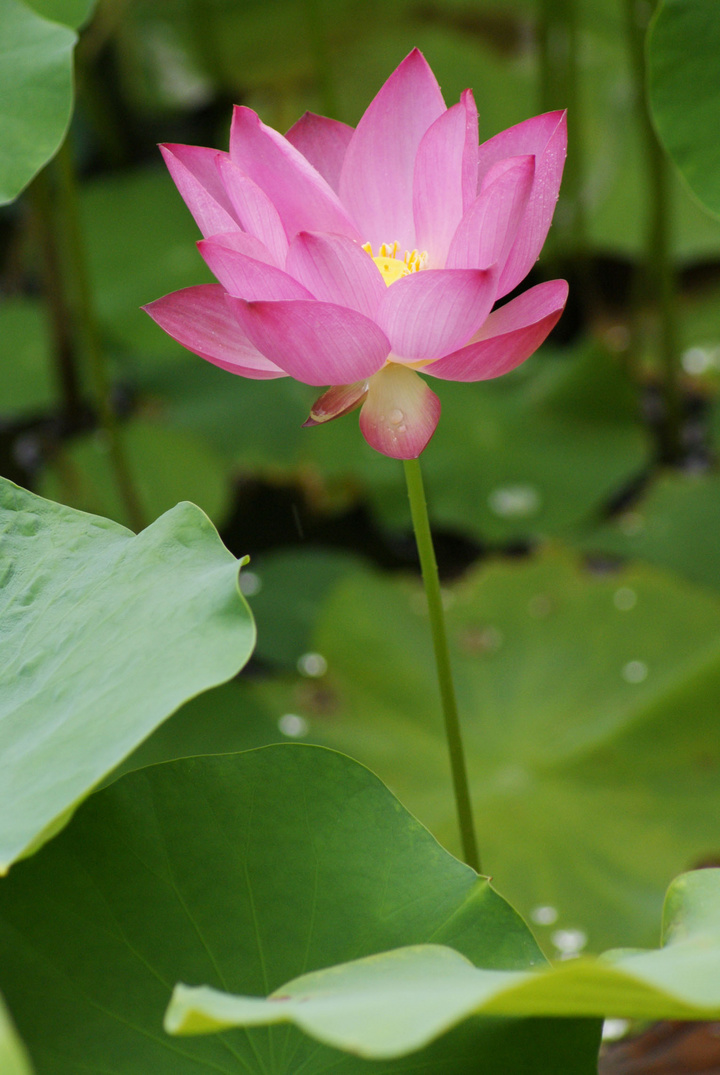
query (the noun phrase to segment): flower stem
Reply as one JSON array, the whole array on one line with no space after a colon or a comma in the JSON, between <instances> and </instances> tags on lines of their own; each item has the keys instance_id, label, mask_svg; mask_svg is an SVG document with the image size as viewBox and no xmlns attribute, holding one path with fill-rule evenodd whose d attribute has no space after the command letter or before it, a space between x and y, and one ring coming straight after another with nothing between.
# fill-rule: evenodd
<instances>
[{"instance_id":1,"label":"flower stem","mask_svg":"<svg viewBox=\"0 0 720 1075\"><path fill-rule=\"evenodd\" d=\"M561 198L562 212L558 214L553 226L554 242L560 246L558 253L583 258L587 255L586 227L584 202L585 166L582 135L583 119L578 57L581 49L576 0L541 0L538 7L539 93L541 111L547 112L563 108L568 110L569 139L571 147L565 166Z\"/></svg>"},{"instance_id":2,"label":"flower stem","mask_svg":"<svg viewBox=\"0 0 720 1075\"><path fill-rule=\"evenodd\" d=\"M541 112L567 109L569 150L564 169L563 183L551 233L543 254L544 271L551 277L572 273L574 302L577 314L584 321L593 318L597 304L597 285L587 239L585 132L581 71L582 41L576 0L538 0L536 27L538 47L539 103Z\"/></svg>"},{"instance_id":3,"label":"flower stem","mask_svg":"<svg viewBox=\"0 0 720 1075\"><path fill-rule=\"evenodd\" d=\"M74 168L69 142L67 137L52 164L56 183L57 225L61 235L64 260L66 298L77 342L84 346L94 389L95 399L100 425L106 441L114 479L131 527L140 531L146 524L144 513L131 474L119 426L112 403L111 386L94 307L81 228Z\"/></svg>"},{"instance_id":4,"label":"flower stem","mask_svg":"<svg viewBox=\"0 0 720 1075\"><path fill-rule=\"evenodd\" d=\"M47 169L42 169L27 191L32 210L32 221L42 257L42 284L51 332L53 361L56 385L58 391L63 422L66 428L73 429L78 422L83 410L81 379L70 315L62 288L62 271L58 246L57 230L54 226L53 203L53 192Z\"/></svg>"},{"instance_id":5,"label":"flower stem","mask_svg":"<svg viewBox=\"0 0 720 1075\"><path fill-rule=\"evenodd\" d=\"M450 760L457 813L465 862L479 873L481 866L474 826L465 759L451 669L438 571L428 515L420 464L418 458L404 461L405 474L416 541L426 595Z\"/></svg>"},{"instance_id":6,"label":"flower stem","mask_svg":"<svg viewBox=\"0 0 720 1075\"><path fill-rule=\"evenodd\" d=\"M648 230L643 277L643 281L658 311L659 356L661 361L664 414L660 434L661 456L665 462L677 462L681 455L681 441L683 414L676 318L676 282L671 250L672 210L669 182L670 176L667 161L653 126L646 97L646 61L645 52L646 20L643 8L634 0L625 0L625 21L638 115L643 138L647 180Z\"/></svg>"}]
</instances>

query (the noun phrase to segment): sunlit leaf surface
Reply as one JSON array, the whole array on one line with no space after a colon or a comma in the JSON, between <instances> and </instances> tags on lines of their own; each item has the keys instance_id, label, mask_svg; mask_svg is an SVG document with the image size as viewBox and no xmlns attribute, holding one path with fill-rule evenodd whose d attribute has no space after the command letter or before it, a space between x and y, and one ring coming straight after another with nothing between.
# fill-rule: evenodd
<instances>
[{"instance_id":1,"label":"sunlit leaf surface","mask_svg":"<svg viewBox=\"0 0 720 1075\"><path fill-rule=\"evenodd\" d=\"M3 554L3 584L0 590L0 636L3 658L0 685L0 867L3 873L11 863L58 830L89 791L183 701L235 674L247 660L254 644L254 623L237 587L238 563L222 545L207 517L192 504L180 504L137 536L115 523L54 504L0 480L0 526Z\"/></svg>"},{"instance_id":2,"label":"sunlit leaf surface","mask_svg":"<svg viewBox=\"0 0 720 1075\"><path fill-rule=\"evenodd\" d=\"M648 47L650 101L657 130L664 145L691 189L702 204L716 215L720 215L720 150L716 133L720 122L720 76L716 58L720 49L720 22L714 5L704 0L661 0L651 28Z\"/></svg>"},{"instance_id":3,"label":"sunlit leaf surface","mask_svg":"<svg viewBox=\"0 0 720 1075\"><path fill-rule=\"evenodd\" d=\"M13 200L59 147L69 122L73 103L72 56L76 36L69 28L45 21L21 0L0 0L0 24L2 28L0 39L0 205Z\"/></svg>"},{"instance_id":4,"label":"sunlit leaf surface","mask_svg":"<svg viewBox=\"0 0 720 1075\"><path fill-rule=\"evenodd\" d=\"M291 1022L322 1042L368 1057L383 1058L404 1055L421 1047L472 1015L606 1015L610 1010L617 1016L644 1019L706 1019L720 1016L720 869L686 874L674 882L668 894L664 947L655 951L629 950L609 953L597 960L575 960L535 971L480 970L451 948L434 945L404 948L304 976L281 987L266 1000L252 997L237 997L205 987L177 986L166 1017L166 1027L177 1034L207 1033L233 1026L257 1026Z\"/></svg>"},{"instance_id":5,"label":"sunlit leaf surface","mask_svg":"<svg viewBox=\"0 0 720 1075\"><path fill-rule=\"evenodd\" d=\"M343 1074L378 1070L366 1062L323 1048L290 1027L233 1032L213 1037L179 1040L164 1033L161 1020L178 978L236 992L264 994L300 973L403 945L431 942L453 946L474 964L518 971L544 962L528 928L485 880L447 854L371 773L346 757L318 748L288 745L235 755L190 759L129 774L85 803L68 828L29 862L20 863L0 888L0 960L8 1003L40 1074L57 1075L98 1067L109 1075L225 1073L320 1073L330 1066ZM479 1053L491 1054L502 1071L531 1069L539 1075L593 1075L599 1024L595 1022L473 1020L418 1057L382 1068L387 1072L410 1071L420 1061L429 1074L474 1071Z\"/></svg>"},{"instance_id":6,"label":"sunlit leaf surface","mask_svg":"<svg viewBox=\"0 0 720 1075\"><path fill-rule=\"evenodd\" d=\"M640 499L603 526L583 538L583 546L589 551L640 560L671 569L695 583L716 591L720 588L720 545L717 538L720 528L720 476L714 473L696 474L667 473L660 476Z\"/></svg>"},{"instance_id":7,"label":"sunlit leaf surface","mask_svg":"<svg viewBox=\"0 0 720 1075\"><path fill-rule=\"evenodd\" d=\"M0 1070L5 1075L32 1075L32 1069L26 1051L17 1034L8 1014L4 1002L0 996Z\"/></svg>"},{"instance_id":8,"label":"sunlit leaf surface","mask_svg":"<svg viewBox=\"0 0 720 1075\"><path fill-rule=\"evenodd\" d=\"M720 809L717 698L720 687L720 604L714 596L642 565L591 573L580 560L558 551L533 559L485 564L446 590L448 626L483 864L500 888L536 927L549 953L652 943L664 891L672 876L720 852L716 822ZM324 604L310 648L327 662L324 676L257 684L252 693L267 705L269 728L291 713L296 733L340 748L372 767L445 845L455 850L458 841L424 598L419 584L364 571L341 581Z\"/></svg>"},{"instance_id":9,"label":"sunlit leaf surface","mask_svg":"<svg viewBox=\"0 0 720 1075\"><path fill-rule=\"evenodd\" d=\"M45 18L55 22L62 23L75 29L79 28L87 21L96 5L96 0L27 0L28 5Z\"/></svg>"}]
</instances>

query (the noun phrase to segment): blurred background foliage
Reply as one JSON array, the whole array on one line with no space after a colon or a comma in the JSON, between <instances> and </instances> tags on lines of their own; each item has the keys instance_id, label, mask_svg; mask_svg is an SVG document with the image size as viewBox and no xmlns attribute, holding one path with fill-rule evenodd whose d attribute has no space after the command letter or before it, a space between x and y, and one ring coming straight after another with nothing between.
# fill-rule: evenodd
<instances>
[{"instance_id":1,"label":"blurred background foliage","mask_svg":"<svg viewBox=\"0 0 720 1075\"><path fill-rule=\"evenodd\" d=\"M663 891L678 871L720 859L718 700L720 696L719 385L720 370L720 223L703 209L656 147L645 108L642 44L654 5L641 0L109 0L1 0L0 14L57 20L63 27L42 24L58 80L50 101L32 111L47 156L60 141L72 107L70 27L81 28L74 54L75 104L70 134L56 158L0 216L0 472L52 499L138 527L185 498L207 511L233 552L253 557L242 584L259 621L258 654L241 679L194 700L160 729L124 766L299 737L336 746L370 765L453 851L451 803L401 467L365 445L353 416L317 429L301 429L316 392L289 379L267 382L237 379L180 349L139 310L140 304L210 277L194 245L197 230L159 159L157 141L226 146L232 103L246 104L283 132L308 108L354 124L386 77L413 46L422 48L451 104L467 85L475 89L482 139L541 110L569 106L570 151L554 228L531 282L563 274L572 284L568 309L548 344L513 375L480 385L439 384L444 416L423 460L447 601L484 863L501 891L534 923L549 953L654 942ZM34 149L23 162L26 182L43 162ZM27 109L34 99L29 83L17 107Z\"/></svg>"}]
</instances>

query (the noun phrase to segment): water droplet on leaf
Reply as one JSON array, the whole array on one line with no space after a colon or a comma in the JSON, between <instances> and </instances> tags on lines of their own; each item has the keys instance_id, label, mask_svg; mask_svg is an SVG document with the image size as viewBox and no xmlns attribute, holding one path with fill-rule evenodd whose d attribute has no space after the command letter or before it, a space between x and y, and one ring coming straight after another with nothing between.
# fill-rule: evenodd
<instances>
[{"instance_id":1,"label":"water droplet on leaf","mask_svg":"<svg viewBox=\"0 0 720 1075\"><path fill-rule=\"evenodd\" d=\"M558 912L556 908L550 905L542 905L531 910L530 915L531 920L537 924L546 926L554 924L557 920L558 916Z\"/></svg>"},{"instance_id":2,"label":"water droplet on leaf","mask_svg":"<svg viewBox=\"0 0 720 1075\"><path fill-rule=\"evenodd\" d=\"M239 584L241 592L245 596L252 596L258 593L262 587L262 581L260 576L254 572L242 570L240 574Z\"/></svg>"},{"instance_id":3,"label":"water droplet on leaf","mask_svg":"<svg viewBox=\"0 0 720 1075\"><path fill-rule=\"evenodd\" d=\"M625 1036L630 1026L630 1020L619 1018L606 1018L603 1023L602 1036L602 1041L615 1041Z\"/></svg>"},{"instance_id":4,"label":"water droplet on leaf","mask_svg":"<svg viewBox=\"0 0 720 1075\"><path fill-rule=\"evenodd\" d=\"M577 957L587 943L587 935L583 930L570 928L557 930L551 935L551 941L560 954L562 959L567 959Z\"/></svg>"},{"instance_id":5,"label":"water droplet on leaf","mask_svg":"<svg viewBox=\"0 0 720 1075\"><path fill-rule=\"evenodd\" d=\"M621 587L613 594L613 603L618 610L624 611L628 611L634 608L637 603L637 594L632 588L626 587Z\"/></svg>"},{"instance_id":6,"label":"water droplet on leaf","mask_svg":"<svg viewBox=\"0 0 720 1075\"><path fill-rule=\"evenodd\" d=\"M309 730L309 724L302 716L292 713L288 713L280 717L278 721L278 728L284 735L293 738L298 738L306 736Z\"/></svg>"},{"instance_id":7,"label":"water droplet on leaf","mask_svg":"<svg viewBox=\"0 0 720 1075\"><path fill-rule=\"evenodd\" d=\"M636 684L643 682L647 678L648 672L648 667L643 661L637 660L633 660L626 663L622 670L622 676L625 681L629 683Z\"/></svg>"},{"instance_id":8,"label":"water droplet on leaf","mask_svg":"<svg viewBox=\"0 0 720 1075\"><path fill-rule=\"evenodd\" d=\"M519 485L499 488L492 491L488 498L488 504L492 512L502 518L524 518L536 514L540 508L541 500L538 490L530 486Z\"/></svg>"},{"instance_id":9,"label":"water droplet on leaf","mask_svg":"<svg viewBox=\"0 0 720 1075\"><path fill-rule=\"evenodd\" d=\"M305 653L297 661L298 672L307 677L315 678L323 676L327 670L327 661L320 653Z\"/></svg>"}]
</instances>

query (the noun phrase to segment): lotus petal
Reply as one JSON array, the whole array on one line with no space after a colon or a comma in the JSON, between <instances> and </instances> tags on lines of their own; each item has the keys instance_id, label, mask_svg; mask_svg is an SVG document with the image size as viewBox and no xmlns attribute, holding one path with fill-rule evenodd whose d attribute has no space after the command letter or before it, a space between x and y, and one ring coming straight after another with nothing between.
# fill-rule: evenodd
<instances>
[{"instance_id":1,"label":"lotus petal","mask_svg":"<svg viewBox=\"0 0 720 1075\"><path fill-rule=\"evenodd\" d=\"M499 276L514 243L531 191L534 177L535 159L532 155L500 161L489 170L483 189L464 216L450 243L446 268L487 268L497 264Z\"/></svg>"},{"instance_id":2,"label":"lotus petal","mask_svg":"<svg viewBox=\"0 0 720 1075\"><path fill-rule=\"evenodd\" d=\"M325 302L315 301L250 302L228 295L226 299L233 310L241 327L259 350L298 381L313 385L345 384L369 377L382 366L390 350L389 340L374 322L356 311Z\"/></svg>"},{"instance_id":3,"label":"lotus petal","mask_svg":"<svg viewBox=\"0 0 720 1075\"><path fill-rule=\"evenodd\" d=\"M340 177L340 196L362 233L362 242L370 242L374 248L397 240L401 247L410 250L416 246L413 213L413 181L416 155L425 132L446 109L436 78L421 53L415 48L391 75L369 106L359 123L347 148Z\"/></svg>"},{"instance_id":4,"label":"lotus petal","mask_svg":"<svg viewBox=\"0 0 720 1075\"><path fill-rule=\"evenodd\" d=\"M232 161L266 193L279 213L288 239L303 230L336 232L359 240L359 235L346 210L341 204L337 195L319 173L293 145L282 136L262 123L257 115L250 108L235 106L230 137L230 154Z\"/></svg>"},{"instance_id":5,"label":"lotus petal","mask_svg":"<svg viewBox=\"0 0 720 1075\"><path fill-rule=\"evenodd\" d=\"M531 118L498 134L479 147L478 180L480 185L492 165L505 158L530 154L536 157L535 176L528 204L520 224L516 240L503 270L499 284L498 297L505 295L522 281L537 260L548 232L558 196L567 149L566 112L556 111Z\"/></svg>"},{"instance_id":6,"label":"lotus petal","mask_svg":"<svg viewBox=\"0 0 720 1075\"><path fill-rule=\"evenodd\" d=\"M361 405L367 396L369 385L368 380L361 380L349 385L333 386L320 396L312 406L309 418L303 423L303 427L315 426L345 415L349 413Z\"/></svg>"},{"instance_id":7,"label":"lotus petal","mask_svg":"<svg viewBox=\"0 0 720 1075\"><path fill-rule=\"evenodd\" d=\"M232 204L219 178L216 160L228 155L215 150L202 147L172 144L160 145L160 150L170 173L180 193L204 236L239 228L239 223L233 211Z\"/></svg>"},{"instance_id":8,"label":"lotus petal","mask_svg":"<svg viewBox=\"0 0 720 1075\"><path fill-rule=\"evenodd\" d=\"M458 381L476 381L494 378L508 372L526 360L544 341L561 316L568 295L568 284L562 280L554 280L533 287L491 313L471 344L427 366L425 372L439 378Z\"/></svg>"},{"instance_id":9,"label":"lotus petal","mask_svg":"<svg viewBox=\"0 0 720 1075\"><path fill-rule=\"evenodd\" d=\"M155 300L143 308L164 331L184 347L210 362L230 372L254 379L267 379L285 376L285 372L262 355L243 332L225 301L225 291L218 283L186 288Z\"/></svg>"},{"instance_id":10,"label":"lotus petal","mask_svg":"<svg viewBox=\"0 0 720 1075\"><path fill-rule=\"evenodd\" d=\"M378 267L360 246L344 236L302 232L292 241L287 260L287 271L298 280L318 299L348 307L373 318L386 292L386 287Z\"/></svg>"},{"instance_id":11,"label":"lotus petal","mask_svg":"<svg viewBox=\"0 0 720 1075\"><path fill-rule=\"evenodd\" d=\"M428 252L428 268L442 268L445 264L450 243L466 210L475 201L477 182L477 152L478 126L477 111L472 93L468 90L463 93L461 101L440 115L425 133L419 147L414 167L413 206L415 229L415 244L419 250Z\"/></svg>"},{"instance_id":12,"label":"lotus petal","mask_svg":"<svg viewBox=\"0 0 720 1075\"><path fill-rule=\"evenodd\" d=\"M209 267L228 293L250 300L277 300L312 299L312 294L291 276L273 265L262 262L224 244L222 236L200 241L197 247Z\"/></svg>"},{"instance_id":13,"label":"lotus petal","mask_svg":"<svg viewBox=\"0 0 720 1075\"><path fill-rule=\"evenodd\" d=\"M270 199L260 187L224 154L217 158L217 165L224 186L238 220L244 230L261 241L271 254L273 261L278 267L283 268L287 254L288 242L279 214Z\"/></svg>"},{"instance_id":14,"label":"lotus petal","mask_svg":"<svg viewBox=\"0 0 720 1075\"><path fill-rule=\"evenodd\" d=\"M308 112L306 112L288 131L285 137L301 153L328 183L333 190L338 191L340 174L347 147L354 132L353 128L344 123Z\"/></svg>"},{"instance_id":15,"label":"lotus petal","mask_svg":"<svg viewBox=\"0 0 720 1075\"><path fill-rule=\"evenodd\" d=\"M377 321L391 342L393 354L401 361L435 360L465 344L484 322L494 302L496 277L492 270L425 270L407 275L388 287L377 314Z\"/></svg>"},{"instance_id":16,"label":"lotus petal","mask_svg":"<svg viewBox=\"0 0 720 1075\"><path fill-rule=\"evenodd\" d=\"M376 450L392 458L409 459L418 457L427 445L438 423L441 409L440 401L418 374L404 366L390 362L370 379L367 396L360 412L360 428L367 442Z\"/></svg>"}]
</instances>

